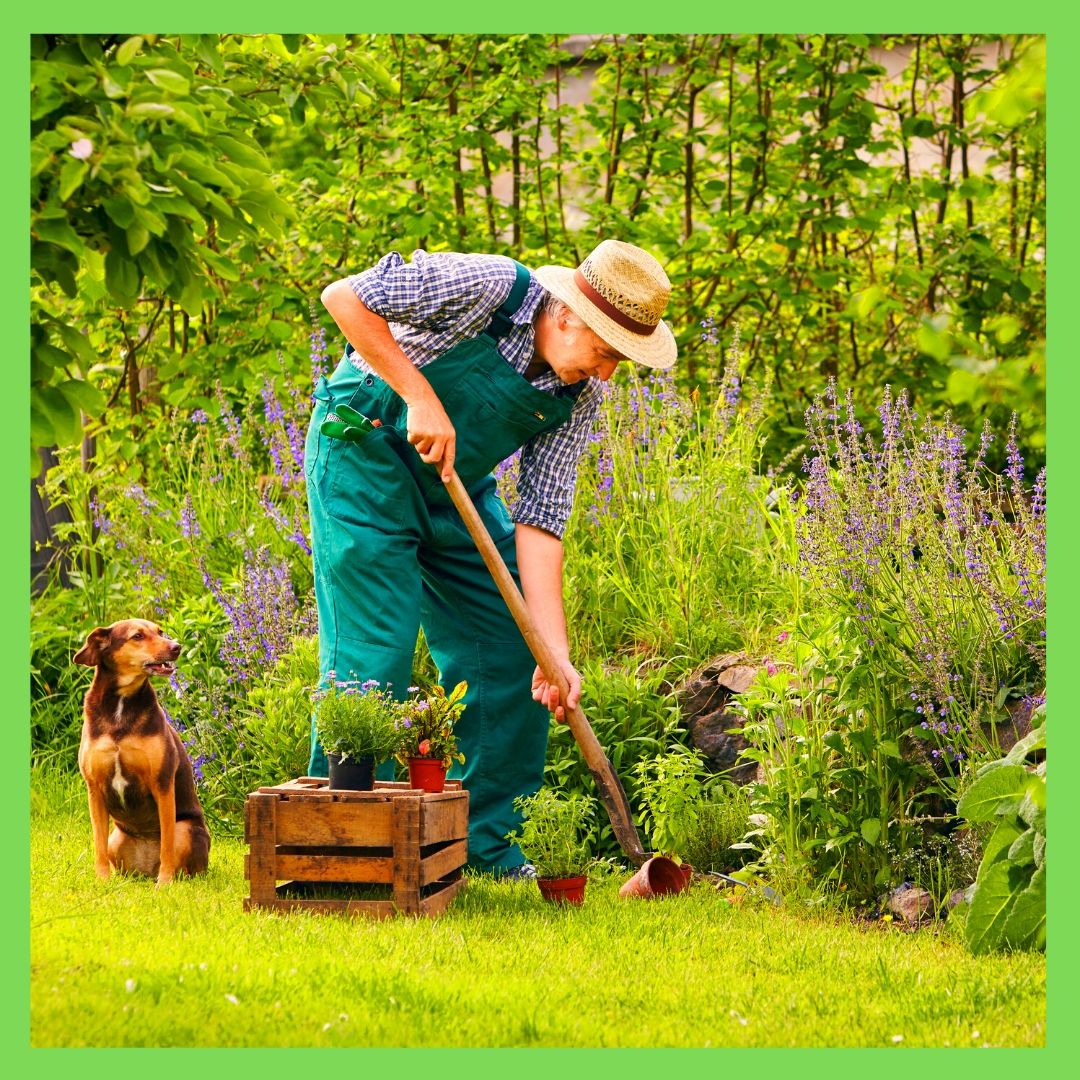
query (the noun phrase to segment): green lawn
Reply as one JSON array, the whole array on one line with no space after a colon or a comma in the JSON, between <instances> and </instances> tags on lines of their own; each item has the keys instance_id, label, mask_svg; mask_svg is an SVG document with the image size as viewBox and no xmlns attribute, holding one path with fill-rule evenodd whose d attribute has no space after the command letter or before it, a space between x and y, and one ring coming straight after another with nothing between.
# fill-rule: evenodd
<instances>
[{"instance_id":1,"label":"green lawn","mask_svg":"<svg viewBox=\"0 0 1080 1080\"><path fill-rule=\"evenodd\" d=\"M1027 954L972 958L954 934L858 928L849 921L759 903L729 904L704 883L680 897L650 902L619 900L620 878L591 881L584 908L564 911L542 903L534 884L472 880L444 917L434 921L399 918L378 922L333 916L244 914L243 843L215 837L209 875L158 891L150 881L115 877L100 883L93 874L89 824L80 793L70 785L37 785L33 796L31 859L31 1041L33 1046L650 1046L1042 1046L1045 1038L1045 957Z\"/></svg>"}]
</instances>

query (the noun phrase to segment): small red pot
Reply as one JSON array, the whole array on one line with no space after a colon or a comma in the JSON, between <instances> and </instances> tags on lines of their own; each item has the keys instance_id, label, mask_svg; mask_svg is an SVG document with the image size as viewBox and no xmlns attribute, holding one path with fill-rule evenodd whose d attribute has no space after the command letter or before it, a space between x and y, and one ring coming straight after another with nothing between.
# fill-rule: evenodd
<instances>
[{"instance_id":1,"label":"small red pot","mask_svg":"<svg viewBox=\"0 0 1080 1080\"><path fill-rule=\"evenodd\" d=\"M583 904L587 878L586 874L567 878L538 878L537 883L541 893L545 900L556 903L566 903L576 905Z\"/></svg>"},{"instance_id":2,"label":"small red pot","mask_svg":"<svg viewBox=\"0 0 1080 1080\"><path fill-rule=\"evenodd\" d=\"M409 783L411 787L433 793L438 793L444 790L446 774L446 768L441 759L427 758L408 758Z\"/></svg>"},{"instance_id":3,"label":"small red pot","mask_svg":"<svg viewBox=\"0 0 1080 1080\"><path fill-rule=\"evenodd\" d=\"M694 870L693 866L687 862L680 863L680 867L685 879L685 887L689 887L692 881Z\"/></svg>"}]
</instances>

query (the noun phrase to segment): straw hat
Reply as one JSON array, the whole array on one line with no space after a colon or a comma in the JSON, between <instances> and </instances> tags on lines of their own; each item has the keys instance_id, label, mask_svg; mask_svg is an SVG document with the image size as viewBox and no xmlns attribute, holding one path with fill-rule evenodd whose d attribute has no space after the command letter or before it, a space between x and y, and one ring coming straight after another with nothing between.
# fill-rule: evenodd
<instances>
[{"instance_id":1,"label":"straw hat","mask_svg":"<svg viewBox=\"0 0 1080 1080\"><path fill-rule=\"evenodd\" d=\"M670 327L661 318L670 296L671 284L659 262L644 250L625 242L609 239L599 243L576 270L559 266L541 266L533 275L547 291L563 302L603 340L626 357L651 368L666 369L674 364L678 348Z\"/></svg>"}]
</instances>

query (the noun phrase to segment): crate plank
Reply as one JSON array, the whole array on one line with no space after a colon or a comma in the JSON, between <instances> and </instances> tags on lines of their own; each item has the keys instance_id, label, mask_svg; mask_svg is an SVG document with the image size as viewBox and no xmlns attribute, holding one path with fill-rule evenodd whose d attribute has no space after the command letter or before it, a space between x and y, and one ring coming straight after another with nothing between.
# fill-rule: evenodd
<instances>
[{"instance_id":1,"label":"crate plank","mask_svg":"<svg viewBox=\"0 0 1080 1080\"><path fill-rule=\"evenodd\" d=\"M275 823L278 798L273 795L257 793L249 797L251 829L252 833L247 871L251 897L257 902L275 898L276 880Z\"/></svg>"},{"instance_id":2,"label":"crate plank","mask_svg":"<svg viewBox=\"0 0 1080 1080\"><path fill-rule=\"evenodd\" d=\"M354 855L323 855L277 854L277 876L279 880L317 881L324 882L387 884L393 882L393 859L389 857L358 857Z\"/></svg>"},{"instance_id":3,"label":"crate plank","mask_svg":"<svg viewBox=\"0 0 1080 1080\"><path fill-rule=\"evenodd\" d=\"M463 840L458 840L423 858L420 863L420 885L427 885L446 876L463 865L467 858L467 842Z\"/></svg>"},{"instance_id":4,"label":"crate plank","mask_svg":"<svg viewBox=\"0 0 1080 1080\"><path fill-rule=\"evenodd\" d=\"M421 845L427 845L466 836L468 831L468 800L460 797L460 793L456 793L451 799L442 799L438 793L425 797L421 826Z\"/></svg>"},{"instance_id":5,"label":"crate plank","mask_svg":"<svg viewBox=\"0 0 1080 1080\"><path fill-rule=\"evenodd\" d=\"M374 918L388 918L397 914L397 909L393 901L324 900L281 898L267 902L256 902L249 898L245 898L242 910L249 911L260 908L281 912L293 910L303 910L316 914L328 914L341 913L353 915L363 915Z\"/></svg>"},{"instance_id":6,"label":"crate plank","mask_svg":"<svg viewBox=\"0 0 1080 1080\"><path fill-rule=\"evenodd\" d=\"M420 909L420 914L429 917L434 917L442 913L452 900L465 885L465 880L458 871L457 879L449 883L441 889L424 898L421 902Z\"/></svg>"},{"instance_id":7,"label":"crate plank","mask_svg":"<svg viewBox=\"0 0 1080 1080\"><path fill-rule=\"evenodd\" d=\"M394 900L400 910L410 914L418 914L420 901L420 816L421 798L404 797L393 800L393 874Z\"/></svg>"},{"instance_id":8,"label":"crate plank","mask_svg":"<svg viewBox=\"0 0 1080 1080\"><path fill-rule=\"evenodd\" d=\"M352 847L372 846L379 847L390 846L392 839L392 807L397 800L361 804L327 801L313 802L290 799L280 799L277 816L277 844L318 846L333 845Z\"/></svg>"}]
</instances>

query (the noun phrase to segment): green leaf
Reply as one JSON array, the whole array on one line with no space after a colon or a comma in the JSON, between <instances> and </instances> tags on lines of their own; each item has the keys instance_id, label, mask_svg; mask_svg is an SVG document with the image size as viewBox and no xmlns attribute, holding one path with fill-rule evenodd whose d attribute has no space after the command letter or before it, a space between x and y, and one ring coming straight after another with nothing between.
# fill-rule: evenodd
<instances>
[{"instance_id":1,"label":"green leaf","mask_svg":"<svg viewBox=\"0 0 1080 1080\"><path fill-rule=\"evenodd\" d=\"M108 291L117 303L124 307L129 307L138 299L139 275L136 265L129 259L114 249L108 252L105 258L105 278Z\"/></svg>"},{"instance_id":2,"label":"green leaf","mask_svg":"<svg viewBox=\"0 0 1080 1080\"><path fill-rule=\"evenodd\" d=\"M38 175L53 161L53 153L47 148L36 141L31 144L31 178Z\"/></svg>"},{"instance_id":3,"label":"green leaf","mask_svg":"<svg viewBox=\"0 0 1080 1080\"><path fill-rule=\"evenodd\" d=\"M134 211L132 201L121 197L110 197L102 200L102 205L111 220L122 229L126 229L134 222Z\"/></svg>"},{"instance_id":4,"label":"green leaf","mask_svg":"<svg viewBox=\"0 0 1080 1080\"><path fill-rule=\"evenodd\" d=\"M31 387L31 399L32 409L36 407L39 414L39 424L42 417L50 435L59 445L69 445L79 442L82 437L82 427L78 407L67 399L54 385L44 387Z\"/></svg>"},{"instance_id":5,"label":"green leaf","mask_svg":"<svg viewBox=\"0 0 1080 1080\"><path fill-rule=\"evenodd\" d=\"M134 36L127 39L118 49L116 55L116 62L119 66L123 67L129 64L134 57L141 49L144 42L142 36Z\"/></svg>"},{"instance_id":6,"label":"green leaf","mask_svg":"<svg viewBox=\"0 0 1080 1080\"><path fill-rule=\"evenodd\" d=\"M166 68L154 68L145 70L146 76L154 86L167 92L179 96L187 96L190 91L190 84L188 80L178 73Z\"/></svg>"},{"instance_id":7,"label":"green leaf","mask_svg":"<svg viewBox=\"0 0 1080 1080\"><path fill-rule=\"evenodd\" d=\"M241 275L239 270L233 262L228 257L204 247L199 247L199 253L206 263L221 277L230 281L241 281Z\"/></svg>"},{"instance_id":8,"label":"green leaf","mask_svg":"<svg viewBox=\"0 0 1080 1080\"><path fill-rule=\"evenodd\" d=\"M58 192L61 202L66 202L71 196L82 184L87 174L88 168L87 162L73 157L69 155L62 166L60 173Z\"/></svg>"},{"instance_id":9,"label":"green leaf","mask_svg":"<svg viewBox=\"0 0 1080 1080\"><path fill-rule=\"evenodd\" d=\"M1044 864L1038 867L1024 889L1017 895L1002 929L1002 941L1011 947L1036 949L1041 950L1045 948L1046 900L1046 873Z\"/></svg>"},{"instance_id":10,"label":"green leaf","mask_svg":"<svg viewBox=\"0 0 1080 1080\"><path fill-rule=\"evenodd\" d=\"M1025 760L1029 753L1046 747L1046 726L1044 722L1015 744L1010 750L1003 760L1011 764L1020 764Z\"/></svg>"},{"instance_id":11,"label":"green leaf","mask_svg":"<svg viewBox=\"0 0 1080 1080\"><path fill-rule=\"evenodd\" d=\"M1018 892L1012 880L1012 868L1008 862L997 862L987 868L986 874L980 873L973 896L967 921L965 925L965 937L972 952L978 954L994 951L1002 946L1005 926L1016 902Z\"/></svg>"},{"instance_id":12,"label":"green leaf","mask_svg":"<svg viewBox=\"0 0 1080 1080\"><path fill-rule=\"evenodd\" d=\"M68 380L57 385L57 389L74 408L80 409L90 416L97 416L104 412L107 402L105 395L97 388L87 381L81 380Z\"/></svg>"},{"instance_id":13,"label":"green leaf","mask_svg":"<svg viewBox=\"0 0 1080 1080\"><path fill-rule=\"evenodd\" d=\"M995 815L1005 813L1018 807L1026 792L1028 775L1022 766L996 763L997 767L986 771L968 789L958 803L957 813L971 822L991 820Z\"/></svg>"},{"instance_id":14,"label":"green leaf","mask_svg":"<svg viewBox=\"0 0 1080 1080\"><path fill-rule=\"evenodd\" d=\"M881 827L880 819L867 819L862 822L860 826L860 831L864 840L871 846L876 846L880 837Z\"/></svg>"},{"instance_id":15,"label":"green leaf","mask_svg":"<svg viewBox=\"0 0 1080 1080\"><path fill-rule=\"evenodd\" d=\"M1035 839L1038 835L1033 828L1029 828L1015 839L1008 849L1007 857L1011 862L1019 864L1031 864L1035 863L1034 847Z\"/></svg>"},{"instance_id":16,"label":"green leaf","mask_svg":"<svg viewBox=\"0 0 1080 1080\"><path fill-rule=\"evenodd\" d=\"M140 120L155 119L159 120L173 118L176 111L173 105L162 102L144 101L130 104L126 111L128 116L133 119Z\"/></svg>"},{"instance_id":17,"label":"green leaf","mask_svg":"<svg viewBox=\"0 0 1080 1080\"><path fill-rule=\"evenodd\" d=\"M32 230L40 240L55 244L66 249L77 256L81 256L85 249L85 245L66 218L62 219L39 219L32 224Z\"/></svg>"},{"instance_id":18,"label":"green leaf","mask_svg":"<svg viewBox=\"0 0 1080 1080\"><path fill-rule=\"evenodd\" d=\"M126 235L129 253L132 257L136 255L145 248L150 238L150 232L140 224L134 224L126 230Z\"/></svg>"},{"instance_id":19,"label":"green leaf","mask_svg":"<svg viewBox=\"0 0 1080 1080\"><path fill-rule=\"evenodd\" d=\"M231 160L242 166L253 168L265 172L269 172L271 167L269 161L257 145L251 146L237 138L229 135L220 134L212 137L212 142L223 150Z\"/></svg>"}]
</instances>

